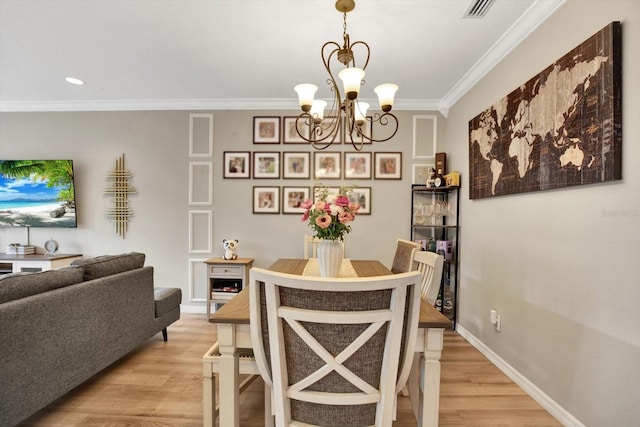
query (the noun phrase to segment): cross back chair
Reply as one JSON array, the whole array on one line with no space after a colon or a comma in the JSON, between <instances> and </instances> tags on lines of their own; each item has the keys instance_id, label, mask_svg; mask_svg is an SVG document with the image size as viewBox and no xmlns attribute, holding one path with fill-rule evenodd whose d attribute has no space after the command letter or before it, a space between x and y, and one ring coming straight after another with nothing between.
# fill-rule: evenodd
<instances>
[{"instance_id":1,"label":"cross back chair","mask_svg":"<svg viewBox=\"0 0 640 427\"><path fill-rule=\"evenodd\" d=\"M276 426L390 426L394 418L397 393L407 380L414 352L420 306L420 274L416 272L366 278L324 278L286 274L252 267L250 274L250 318L251 338L257 365L261 375L272 391L272 402Z\"/></svg>"},{"instance_id":2,"label":"cross back chair","mask_svg":"<svg viewBox=\"0 0 640 427\"><path fill-rule=\"evenodd\" d=\"M414 260L417 266L417 271L421 272L421 290L422 298L426 300L430 305L435 305L436 299L440 288L442 277L444 262L444 257L433 252L423 251L416 251L414 255ZM425 357L414 354L414 360L406 386L402 390L403 395L410 396L414 410L414 414L418 417L417 409L419 404L419 395L425 391L420 390L419 380L420 374L419 370L420 362L419 357Z\"/></svg>"},{"instance_id":3,"label":"cross back chair","mask_svg":"<svg viewBox=\"0 0 640 427\"><path fill-rule=\"evenodd\" d=\"M414 255L414 260L417 266L417 270L422 274L421 288L422 298L429 302L430 305L435 305L438 292L440 288L442 277L444 262L444 257L433 252L423 251L417 251Z\"/></svg>"},{"instance_id":4,"label":"cross back chair","mask_svg":"<svg viewBox=\"0 0 640 427\"><path fill-rule=\"evenodd\" d=\"M414 254L422 247L418 243L402 239L397 239L395 251L391 269L392 273L402 273L415 270L414 265Z\"/></svg>"},{"instance_id":5,"label":"cross back chair","mask_svg":"<svg viewBox=\"0 0 640 427\"><path fill-rule=\"evenodd\" d=\"M313 258L317 258L317 245L323 240L309 235L304 235L304 258L306 259ZM345 249L345 242L343 239L341 242L343 247L343 252Z\"/></svg>"}]
</instances>

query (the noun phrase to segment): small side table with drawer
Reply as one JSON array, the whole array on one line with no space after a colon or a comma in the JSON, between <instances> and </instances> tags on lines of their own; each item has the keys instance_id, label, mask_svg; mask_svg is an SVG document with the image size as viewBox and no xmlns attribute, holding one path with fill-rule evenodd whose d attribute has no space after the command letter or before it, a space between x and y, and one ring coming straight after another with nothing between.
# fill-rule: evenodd
<instances>
[{"instance_id":1,"label":"small side table with drawer","mask_svg":"<svg viewBox=\"0 0 640 427\"><path fill-rule=\"evenodd\" d=\"M207 265L207 320L211 315L211 303L222 304L228 301L243 289L249 283L249 271L254 260L253 258L238 258L234 260L226 260L222 258L212 258L204 261Z\"/></svg>"}]
</instances>

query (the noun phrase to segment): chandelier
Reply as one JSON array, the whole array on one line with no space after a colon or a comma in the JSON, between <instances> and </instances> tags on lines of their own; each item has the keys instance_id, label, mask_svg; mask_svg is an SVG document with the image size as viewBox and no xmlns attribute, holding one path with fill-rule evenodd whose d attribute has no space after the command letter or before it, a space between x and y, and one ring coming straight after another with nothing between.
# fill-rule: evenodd
<instances>
[{"instance_id":1,"label":"chandelier","mask_svg":"<svg viewBox=\"0 0 640 427\"><path fill-rule=\"evenodd\" d=\"M295 86L302 112L296 119L296 129L299 136L304 140L311 143L315 149L323 150L335 142L340 143L341 132L346 142L350 142L356 150L360 151L365 143L388 141L398 132L398 119L391 111L398 86L391 83L382 84L375 87L374 91L378 96L381 112L367 117L369 104L358 100L361 85L365 83L364 78L370 55L370 48L363 40L351 43L347 30L346 14L355 8L355 0L337 0L335 6L338 11L343 13L343 46L333 41L326 42L322 47L321 53L324 66L329 76L326 81L334 95L333 103L328 113L325 117L326 100L314 99L318 86L306 83ZM384 127L389 125L387 136L380 139L374 138L371 131L374 122ZM354 48L366 54L362 68L356 66ZM331 66L338 66L336 60L345 66L338 74L342 84L343 95Z\"/></svg>"}]
</instances>

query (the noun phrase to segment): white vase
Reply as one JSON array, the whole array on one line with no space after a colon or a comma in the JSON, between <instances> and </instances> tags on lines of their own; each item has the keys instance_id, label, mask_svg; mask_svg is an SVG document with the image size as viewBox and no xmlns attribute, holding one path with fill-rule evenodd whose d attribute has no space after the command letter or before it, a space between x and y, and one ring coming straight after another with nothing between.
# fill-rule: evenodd
<instances>
[{"instance_id":1,"label":"white vase","mask_svg":"<svg viewBox=\"0 0 640 427\"><path fill-rule=\"evenodd\" d=\"M323 240L318 243L317 252L318 265L321 277L338 277L341 267L342 261L344 257L344 249L341 241L337 240Z\"/></svg>"}]
</instances>

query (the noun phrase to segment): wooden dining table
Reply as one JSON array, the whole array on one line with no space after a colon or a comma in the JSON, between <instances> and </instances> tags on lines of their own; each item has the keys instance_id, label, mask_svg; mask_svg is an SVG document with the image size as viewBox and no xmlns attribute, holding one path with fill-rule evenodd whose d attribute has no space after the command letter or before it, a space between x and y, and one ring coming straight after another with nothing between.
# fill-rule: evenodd
<instances>
[{"instance_id":1,"label":"wooden dining table","mask_svg":"<svg viewBox=\"0 0 640 427\"><path fill-rule=\"evenodd\" d=\"M239 427L239 349L252 349L250 331L249 294L246 288L239 293L210 317L209 321L218 325L219 364L218 378L219 388L219 425L226 427ZM419 426L436 427L438 422L440 380L440 359L443 346L444 331L451 328L451 321L430 304L423 300L420 307L419 323L415 350L419 364L414 363L408 384L413 409ZM390 270L377 260L344 260L349 263L358 277L370 277L392 274ZM274 271L292 274L308 274L305 269L310 260L306 259L279 259L267 269ZM213 393L205 393L204 399L205 413L214 413ZM208 418L215 425L215 416L205 417L205 426Z\"/></svg>"}]
</instances>

